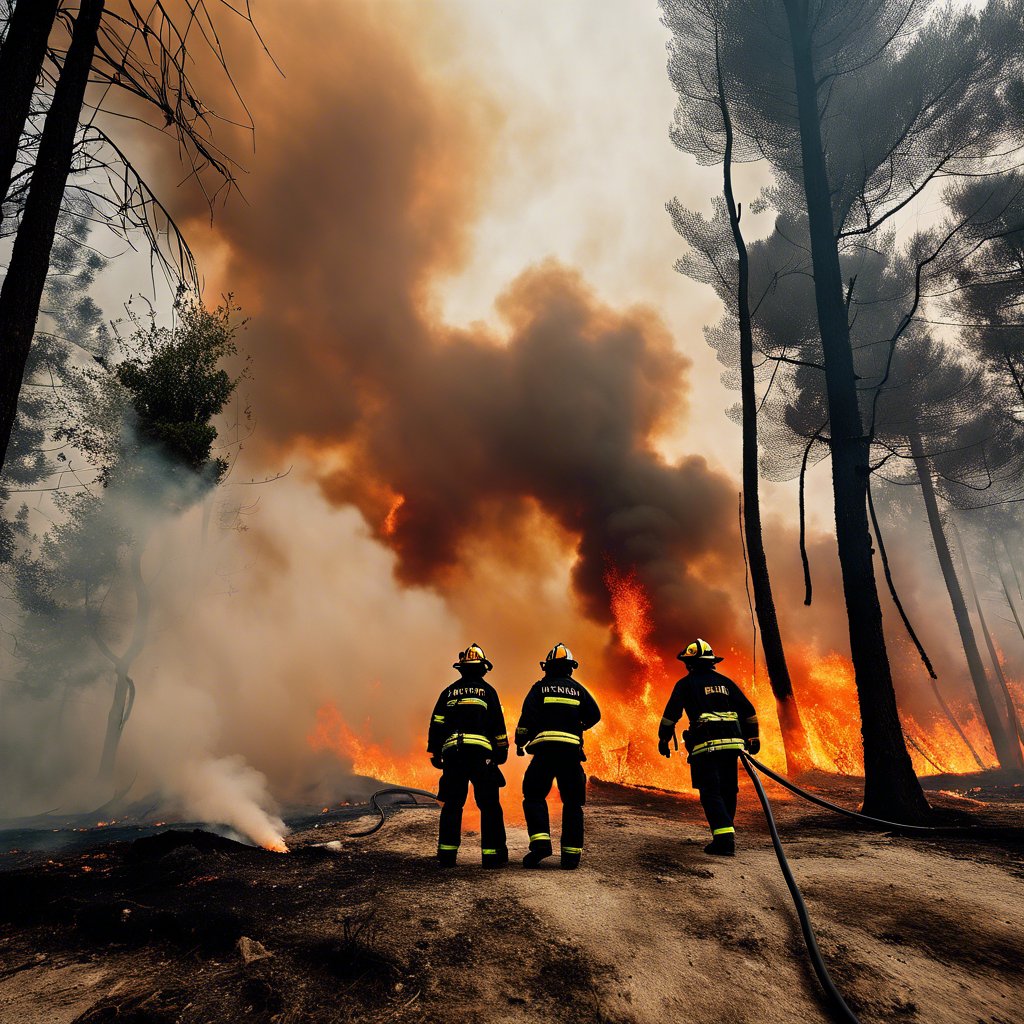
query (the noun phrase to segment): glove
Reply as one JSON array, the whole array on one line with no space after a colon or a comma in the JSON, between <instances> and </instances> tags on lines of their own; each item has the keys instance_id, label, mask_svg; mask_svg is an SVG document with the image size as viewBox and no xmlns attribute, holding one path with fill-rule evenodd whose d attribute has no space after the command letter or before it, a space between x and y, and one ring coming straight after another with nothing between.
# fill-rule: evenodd
<instances>
[{"instance_id":1,"label":"glove","mask_svg":"<svg viewBox=\"0 0 1024 1024\"><path fill-rule=\"evenodd\" d=\"M496 765L501 765L507 762L508 756L508 747L501 747L494 750L491 760Z\"/></svg>"},{"instance_id":2,"label":"glove","mask_svg":"<svg viewBox=\"0 0 1024 1024\"><path fill-rule=\"evenodd\" d=\"M433 767L442 771L443 767L443 759L441 755L437 754L432 754L430 758L430 762Z\"/></svg>"},{"instance_id":3,"label":"glove","mask_svg":"<svg viewBox=\"0 0 1024 1024\"><path fill-rule=\"evenodd\" d=\"M519 757L525 756L525 749L521 746L517 746L516 752Z\"/></svg>"},{"instance_id":4,"label":"glove","mask_svg":"<svg viewBox=\"0 0 1024 1024\"><path fill-rule=\"evenodd\" d=\"M747 749L750 754L755 756L759 753L761 745L759 737L755 736L747 739L746 744Z\"/></svg>"},{"instance_id":5,"label":"glove","mask_svg":"<svg viewBox=\"0 0 1024 1024\"><path fill-rule=\"evenodd\" d=\"M667 758L671 757L671 752L668 737L659 739L658 748L659 754Z\"/></svg>"}]
</instances>

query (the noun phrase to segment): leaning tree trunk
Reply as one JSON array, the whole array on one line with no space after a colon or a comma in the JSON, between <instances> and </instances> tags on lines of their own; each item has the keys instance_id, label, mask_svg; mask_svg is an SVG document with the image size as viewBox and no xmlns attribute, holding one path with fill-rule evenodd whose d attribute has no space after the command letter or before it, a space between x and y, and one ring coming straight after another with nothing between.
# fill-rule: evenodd
<instances>
[{"instance_id":1,"label":"leaning tree trunk","mask_svg":"<svg viewBox=\"0 0 1024 1024\"><path fill-rule=\"evenodd\" d=\"M716 52L719 100L726 137L723 159L724 193L738 259L737 315L739 320L742 424L743 525L754 597L755 610L770 684L774 695L788 768L793 773L813 768L808 740L792 685L777 616L763 540L759 494L757 405L754 370L752 326L749 299L749 254L740 226L740 211L735 200L732 177L733 129L720 66Z\"/></svg>"},{"instance_id":2,"label":"leaning tree trunk","mask_svg":"<svg viewBox=\"0 0 1024 1024\"><path fill-rule=\"evenodd\" d=\"M998 549L993 543L993 557L995 561L1005 599L1010 610L1019 633L1024 639L1024 624L1018 611L1016 600L1013 596ZM1016 574L1016 569L1012 561L1008 547L1004 541L1003 546L1014 573Z\"/></svg>"},{"instance_id":3,"label":"leaning tree trunk","mask_svg":"<svg viewBox=\"0 0 1024 1024\"><path fill-rule=\"evenodd\" d=\"M18 398L34 332L64 191L71 167L75 138L96 45L105 0L82 0L75 22L70 45L46 118L24 211L0 294L0 472L3 468L17 410Z\"/></svg>"},{"instance_id":4,"label":"leaning tree trunk","mask_svg":"<svg viewBox=\"0 0 1024 1024\"><path fill-rule=\"evenodd\" d=\"M19 148L19 144L30 109L32 97L41 72L49 34L56 15L59 0L18 0L9 19L7 32L0 50L0 155L0 204L8 197ZM3 222L3 211L0 205L0 227Z\"/></svg>"},{"instance_id":5,"label":"leaning tree trunk","mask_svg":"<svg viewBox=\"0 0 1024 1024\"><path fill-rule=\"evenodd\" d=\"M806 0L784 0L790 28L817 312L823 351L828 405L836 531L863 736L865 775L864 808L868 814L899 820L921 819L929 808L912 765L901 726L883 630L882 612L876 585L866 505L870 447L861 419L831 201L831 190L823 152L817 89Z\"/></svg>"},{"instance_id":6,"label":"leaning tree trunk","mask_svg":"<svg viewBox=\"0 0 1024 1024\"><path fill-rule=\"evenodd\" d=\"M980 653L964 596L955 569L939 511L929 462L924 452L920 437L913 435L910 439L911 452L914 459L934 545L952 607L980 708L992 740L998 762L1002 768L1021 768L1022 764L1019 746L1004 726Z\"/></svg>"},{"instance_id":7,"label":"leaning tree trunk","mask_svg":"<svg viewBox=\"0 0 1024 1024\"><path fill-rule=\"evenodd\" d=\"M150 596L142 572L142 559L146 541L144 536L140 536L133 544L130 557L130 570L136 602L136 610L131 639L126 650L120 657L114 656L108 647L97 637L97 642L101 650L113 662L115 674L115 690L108 715L106 732L99 773L100 779L106 781L113 777L117 754L123 730L133 708L135 696L135 685L128 673L132 665L144 648L147 640L151 606Z\"/></svg>"}]
</instances>

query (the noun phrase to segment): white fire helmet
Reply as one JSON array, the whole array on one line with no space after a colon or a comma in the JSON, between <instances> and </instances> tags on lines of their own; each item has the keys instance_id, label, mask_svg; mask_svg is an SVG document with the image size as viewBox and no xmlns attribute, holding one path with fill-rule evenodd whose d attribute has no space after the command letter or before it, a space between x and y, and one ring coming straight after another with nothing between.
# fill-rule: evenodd
<instances>
[{"instance_id":1,"label":"white fire helmet","mask_svg":"<svg viewBox=\"0 0 1024 1024\"><path fill-rule=\"evenodd\" d=\"M563 643L557 643L548 653L544 661L540 663L542 669L547 669L553 664L557 662L566 662L574 669L579 667L578 663L573 657L571 650Z\"/></svg>"}]
</instances>

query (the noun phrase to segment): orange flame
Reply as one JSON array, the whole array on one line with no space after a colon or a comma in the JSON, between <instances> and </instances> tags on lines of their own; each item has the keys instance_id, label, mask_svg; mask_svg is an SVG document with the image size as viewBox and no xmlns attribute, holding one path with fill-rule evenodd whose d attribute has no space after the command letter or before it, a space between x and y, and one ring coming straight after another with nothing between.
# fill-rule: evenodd
<instances>
[{"instance_id":1,"label":"orange flame","mask_svg":"<svg viewBox=\"0 0 1024 1024\"><path fill-rule=\"evenodd\" d=\"M405 503L406 499L404 495L398 494L394 499L382 523L382 531L385 536L389 537L393 536L396 531L398 514L400 510Z\"/></svg>"},{"instance_id":2,"label":"orange flame","mask_svg":"<svg viewBox=\"0 0 1024 1024\"><path fill-rule=\"evenodd\" d=\"M692 793L684 750L666 760L657 753L658 728L675 676L652 645L651 601L634 572L624 573L610 565L605 575L613 621L613 639L636 665L628 679L586 680L602 710L602 720L586 738L587 773L606 781ZM863 758L858 701L853 668L849 658L834 651L823 656L809 648L796 647L789 653L795 686L814 761L823 770L852 775L863 774ZM368 739L369 721L361 734L348 725L335 704L328 702L319 709L307 742L313 751L329 751L352 765L353 772L393 784L435 790L437 777L424 752L397 751L389 744ZM917 718L903 710L902 717L912 763L919 775L975 772L978 766L964 741L938 707L930 716ZM759 758L777 770L785 770L785 755L770 685L763 671L754 672L750 657L735 647L724 650L729 659L728 674L739 682L760 713L762 749ZM994 754L982 719L968 703L948 701L959 724L985 763L994 764ZM504 769L511 793L526 762L513 757ZM502 800L514 821L518 816L518 799ZM478 818L471 804L467 806L467 828ZM388 519L402 506L401 496L393 507Z\"/></svg>"},{"instance_id":3,"label":"orange flame","mask_svg":"<svg viewBox=\"0 0 1024 1024\"><path fill-rule=\"evenodd\" d=\"M426 754L398 754L390 746L365 740L349 727L334 702L327 702L317 710L315 726L307 738L308 744L313 751L328 751L351 763L353 772L396 785L404 785L433 790L437 782L437 772L429 765Z\"/></svg>"}]
</instances>

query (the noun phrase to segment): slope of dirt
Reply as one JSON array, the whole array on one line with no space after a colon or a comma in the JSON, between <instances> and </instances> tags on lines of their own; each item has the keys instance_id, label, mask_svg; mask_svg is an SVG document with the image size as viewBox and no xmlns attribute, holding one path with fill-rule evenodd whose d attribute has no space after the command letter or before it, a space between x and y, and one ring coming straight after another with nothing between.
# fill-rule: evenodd
<instances>
[{"instance_id":1,"label":"slope of dirt","mask_svg":"<svg viewBox=\"0 0 1024 1024\"><path fill-rule=\"evenodd\" d=\"M436 815L424 810L397 812L382 831L368 840L344 840L353 824L327 821L293 836L291 855L273 855L200 832L179 832L58 857L12 858L0 877L0 1022L61 1024L344 1021L659 1023L671 1018L725 1024L829 1020L762 820L749 790L740 801L740 853L732 862L708 858L699 804L689 798L598 784L591 786L585 862L579 871L509 869L485 872L478 866L477 837L467 834L459 867L442 871L431 862ZM939 796L951 816L983 827L916 840L859 830L787 798L775 800L780 826L833 976L862 1020L1013 1024L1024 1022L1022 938L1024 934L1024 806L1015 798L988 805ZM853 807L855 790L835 781L828 795ZM513 827L509 836L514 855L525 852L525 831ZM314 844L340 839L337 852Z\"/></svg>"}]
</instances>

